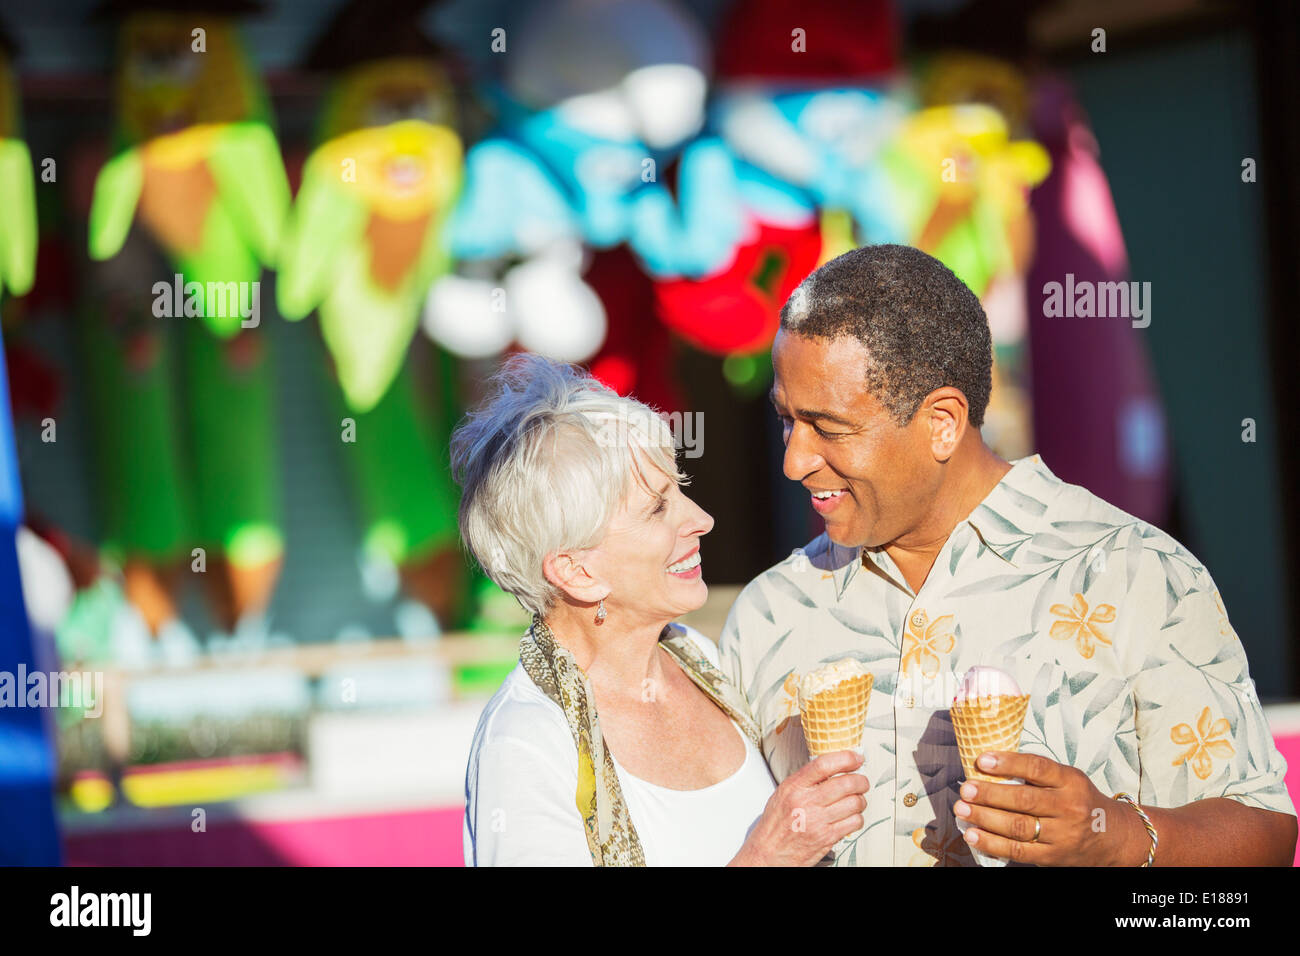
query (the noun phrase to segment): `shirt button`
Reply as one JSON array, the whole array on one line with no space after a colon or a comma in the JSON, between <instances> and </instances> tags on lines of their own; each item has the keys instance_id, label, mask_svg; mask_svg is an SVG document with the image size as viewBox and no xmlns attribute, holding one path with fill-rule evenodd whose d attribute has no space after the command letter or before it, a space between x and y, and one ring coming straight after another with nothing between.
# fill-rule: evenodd
<instances>
[{"instance_id":1,"label":"shirt button","mask_svg":"<svg viewBox=\"0 0 1300 956\"><path fill-rule=\"evenodd\" d=\"M909 793L904 796L903 801L906 807L910 808L916 805L918 799L915 793Z\"/></svg>"},{"instance_id":2,"label":"shirt button","mask_svg":"<svg viewBox=\"0 0 1300 956\"><path fill-rule=\"evenodd\" d=\"M915 697L909 696L904 699L904 707L910 709L915 707Z\"/></svg>"}]
</instances>

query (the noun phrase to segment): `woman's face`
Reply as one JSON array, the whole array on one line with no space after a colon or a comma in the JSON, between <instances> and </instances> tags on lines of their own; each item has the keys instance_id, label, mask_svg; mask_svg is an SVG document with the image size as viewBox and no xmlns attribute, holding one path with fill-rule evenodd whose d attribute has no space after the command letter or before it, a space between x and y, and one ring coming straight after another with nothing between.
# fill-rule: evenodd
<instances>
[{"instance_id":1,"label":"woman's face","mask_svg":"<svg viewBox=\"0 0 1300 956\"><path fill-rule=\"evenodd\" d=\"M702 576L700 538L713 528L713 518L692 501L668 475L654 467L644 467L647 486L633 477L628 494L601 543L591 550L584 561L590 574L601 579L612 590L604 603L609 617L620 616L620 624L641 622L664 623L704 605L708 592Z\"/></svg>"}]
</instances>

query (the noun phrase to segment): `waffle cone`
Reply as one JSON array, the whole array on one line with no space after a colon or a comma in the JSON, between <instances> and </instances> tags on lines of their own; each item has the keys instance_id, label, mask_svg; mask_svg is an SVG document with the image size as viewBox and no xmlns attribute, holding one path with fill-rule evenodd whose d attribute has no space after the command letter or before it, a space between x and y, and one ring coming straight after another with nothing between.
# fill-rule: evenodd
<instances>
[{"instance_id":1,"label":"waffle cone","mask_svg":"<svg viewBox=\"0 0 1300 956\"><path fill-rule=\"evenodd\" d=\"M990 751L1018 751L1022 729L1029 702L1029 695L1013 696L996 694L952 705L950 712L966 779L996 782L1005 782L1006 777L997 777L978 770L974 764L981 754Z\"/></svg>"},{"instance_id":2,"label":"waffle cone","mask_svg":"<svg viewBox=\"0 0 1300 956\"><path fill-rule=\"evenodd\" d=\"M832 688L807 698L800 695L801 724L809 752L814 757L841 750L854 750L860 745L865 725L866 712L874 676L866 674L844 680Z\"/></svg>"}]
</instances>

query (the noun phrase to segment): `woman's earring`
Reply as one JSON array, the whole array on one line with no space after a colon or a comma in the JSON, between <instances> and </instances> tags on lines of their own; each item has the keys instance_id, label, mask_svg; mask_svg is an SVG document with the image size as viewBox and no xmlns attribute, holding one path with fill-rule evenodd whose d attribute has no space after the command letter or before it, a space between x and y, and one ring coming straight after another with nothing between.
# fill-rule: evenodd
<instances>
[{"instance_id":1,"label":"woman's earring","mask_svg":"<svg viewBox=\"0 0 1300 956\"><path fill-rule=\"evenodd\" d=\"M602 624L607 615L602 598L599 603L598 609L595 616L595 623L598 625Z\"/></svg>"}]
</instances>

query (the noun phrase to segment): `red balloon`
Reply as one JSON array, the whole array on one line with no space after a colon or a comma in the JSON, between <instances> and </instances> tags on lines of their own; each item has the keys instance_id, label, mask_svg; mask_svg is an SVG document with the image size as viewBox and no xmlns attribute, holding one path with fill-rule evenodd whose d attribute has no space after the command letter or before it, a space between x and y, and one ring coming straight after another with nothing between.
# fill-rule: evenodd
<instances>
[{"instance_id":1,"label":"red balloon","mask_svg":"<svg viewBox=\"0 0 1300 956\"><path fill-rule=\"evenodd\" d=\"M732 264L723 271L701 280L679 279L656 282L656 295L661 322L693 346L716 355L745 354L769 348L776 333L781 307L800 282L816 267L822 248L821 234L815 221L804 227L785 228L759 223L757 239L739 248Z\"/></svg>"}]
</instances>

